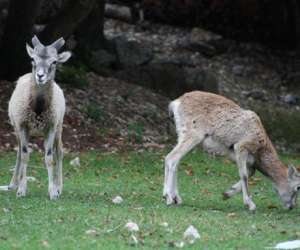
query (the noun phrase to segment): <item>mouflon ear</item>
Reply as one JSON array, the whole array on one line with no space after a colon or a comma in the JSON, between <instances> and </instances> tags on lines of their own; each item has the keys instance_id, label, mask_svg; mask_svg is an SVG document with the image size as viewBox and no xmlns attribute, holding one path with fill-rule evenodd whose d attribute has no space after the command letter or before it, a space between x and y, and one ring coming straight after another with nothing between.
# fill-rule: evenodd
<instances>
[{"instance_id":1,"label":"mouflon ear","mask_svg":"<svg viewBox=\"0 0 300 250\"><path fill-rule=\"evenodd\" d=\"M67 51L65 52L61 52L63 53L58 54L58 62L63 63L67 61L71 56L71 52Z\"/></svg>"},{"instance_id":2,"label":"mouflon ear","mask_svg":"<svg viewBox=\"0 0 300 250\"><path fill-rule=\"evenodd\" d=\"M33 58L34 50L35 49L31 48L26 42L26 48L28 55L32 58Z\"/></svg>"},{"instance_id":3,"label":"mouflon ear","mask_svg":"<svg viewBox=\"0 0 300 250\"><path fill-rule=\"evenodd\" d=\"M293 179L298 176L298 172L296 168L291 164L289 164L288 167L288 177L290 180Z\"/></svg>"}]
</instances>

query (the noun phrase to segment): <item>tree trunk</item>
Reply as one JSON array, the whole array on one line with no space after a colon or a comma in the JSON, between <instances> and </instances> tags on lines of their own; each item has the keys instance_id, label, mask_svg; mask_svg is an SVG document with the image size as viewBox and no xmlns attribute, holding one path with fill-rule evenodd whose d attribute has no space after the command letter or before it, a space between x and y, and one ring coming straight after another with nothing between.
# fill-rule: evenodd
<instances>
[{"instance_id":1,"label":"tree trunk","mask_svg":"<svg viewBox=\"0 0 300 250\"><path fill-rule=\"evenodd\" d=\"M32 28L34 24L35 19L38 14L41 4L42 0L29 0L25 1L15 0L10 0L8 16L6 25L3 36L2 43L0 49L1 56L0 59L0 74L1 78L11 80L15 80L16 78L30 69L30 64L26 54L25 43L30 41L32 34Z\"/></svg>"},{"instance_id":2,"label":"tree trunk","mask_svg":"<svg viewBox=\"0 0 300 250\"><path fill-rule=\"evenodd\" d=\"M45 43L50 43L59 38L60 36L65 38L70 36L76 30L78 26L90 13L95 7L95 4L103 2L105 0L72 0L74 1L68 0L66 3L64 8L59 12L57 16L52 19L52 20L41 33L40 36L41 40Z\"/></svg>"},{"instance_id":3,"label":"tree trunk","mask_svg":"<svg viewBox=\"0 0 300 250\"><path fill-rule=\"evenodd\" d=\"M299 50L300 48L300 5L298 1L296 0L288 0L287 3L289 15L289 26L291 30L292 35L293 34L291 38L293 43L292 45L296 44L297 49Z\"/></svg>"},{"instance_id":4,"label":"tree trunk","mask_svg":"<svg viewBox=\"0 0 300 250\"><path fill-rule=\"evenodd\" d=\"M115 51L113 43L106 40L103 31L104 21L105 1L99 1L94 7L90 14L85 19L79 26L74 34L75 38L77 42L76 51L76 56L89 67L93 69L93 63L95 60L95 53L102 51L106 51L113 54L115 53Z\"/></svg>"},{"instance_id":5,"label":"tree trunk","mask_svg":"<svg viewBox=\"0 0 300 250\"><path fill-rule=\"evenodd\" d=\"M97 3L95 4L93 9L89 14L82 22L78 27L75 33L76 39L78 41L79 47L83 48L83 47L89 50L97 50L95 49L103 48L103 44L105 41L103 30L104 26L104 17L105 1L97 1Z\"/></svg>"}]
</instances>

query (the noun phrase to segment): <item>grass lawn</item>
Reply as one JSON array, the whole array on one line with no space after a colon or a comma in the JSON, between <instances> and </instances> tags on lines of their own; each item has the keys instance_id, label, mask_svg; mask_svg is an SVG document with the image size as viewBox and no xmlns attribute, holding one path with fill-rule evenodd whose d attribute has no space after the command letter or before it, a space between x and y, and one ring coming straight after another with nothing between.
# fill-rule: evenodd
<instances>
[{"instance_id":1,"label":"grass lawn","mask_svg":"<svg viewBox=\"0 0 300 250\"><path fill-rule=\"evenodd\" d=\"M263 249L282 241L300 238L300 208L289 211L284 210L269 181L259 175L251 180L250 190L257 207L256 214L249 213L243 204L241 194L227 201L222 200L221 193L231 186L238 178L237 170L235 166L223 158L213 158L195 150L185 158L179 169L179 190L184 203L180 206L166 206L162 199L163 167L164 152L133 152L117 154L106 154L95 152L80 154L81 166L77 168L70 166L69 162L75 155L65 155L64 172L64 190L60 200L54 202L48 200L47 189L47 176L40 154L32 154L28 175L35 176L37 180L29 183L27 198L16 199L15 192L0 192L0 249L135 249L174 249L174 243L181 241L183 233L189 225L194 225L199 231L201 238L192 245L185 245L185 249ZM0 153L0 185L8 184L11 176L10 168L15 164L15 154ZM135 234L139 242L135 246L130 234L123 226L130 220L136 222L141 230ZM123 196L124 202L118 205L112 203L111 199L117 195ZM300 164L300 158L284 158L296 164ZM89 229L96 229L96 235L85 234ZM167 222L169 226L165 227L160 224Z\"/></svg>"}]
</instances>

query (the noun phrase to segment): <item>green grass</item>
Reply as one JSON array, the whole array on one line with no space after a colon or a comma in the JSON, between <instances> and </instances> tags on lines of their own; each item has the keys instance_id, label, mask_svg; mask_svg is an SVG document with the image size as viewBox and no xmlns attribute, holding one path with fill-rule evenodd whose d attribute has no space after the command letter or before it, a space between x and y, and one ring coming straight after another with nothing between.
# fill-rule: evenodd
<instances>
[{"instance_id":1,"label":"green grass","mask_svg":"<svg viewBox=\"0 0 300 250\"><path fill-rule=\"evenodd\" d=\"M157 249L171 249L174 242L180 241L186 228L192 224L199 230L201 237L195 244L183 247L187 249L263 249L282 241L300 238L299 217L299 209L288 211L283 209L269 181L258 175L250 189L258 211L254 214L249 213L242 203L241 194L227 201L221 200L221 193L238 179L236 167L222 158L213 159L195 150L185 158L179 169L179 190L184 203L180 206L166 206L162 199L163 167L163 153L135 152L118 154L88 153L80 155L82 164L78 169L68 165L72 155L65 156L64 173L64 192L59 201L49 201L47 194L47 175L42 163L41 155L32 154L28 175L37 177L37 182L29 182L28 197L17 199L14 192L0 192L0 249ZM0 184L7 184L10 179L9 169L14 163L16 155L1 153L0 158ZM135 234L140 242L134 247L129 234L124 227L128 220L136 222L141 230ZM117 205L113 204L110 199L119 194L124 198L124 203ZM88 229L97 229L97 235L86 235ZM159 224L166 221L170 226L166 228ZM297 164L300 159L288 159Z\"/></svg>"}]
</instances>

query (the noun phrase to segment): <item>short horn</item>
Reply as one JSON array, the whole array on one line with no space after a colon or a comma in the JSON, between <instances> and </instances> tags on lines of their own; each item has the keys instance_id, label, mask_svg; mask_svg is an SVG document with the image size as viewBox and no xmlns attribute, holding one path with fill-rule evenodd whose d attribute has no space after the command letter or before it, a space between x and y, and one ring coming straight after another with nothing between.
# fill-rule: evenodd
<instances>
[{"instance_id":1,"label":"short horn","mask_svg":"<svg viewBox=\"0 0 300 250\"><path fill-rule=\"evenodd\" d=\"M54 42L50 45L50 47L54 47L57 51L62 48L65 43L65 40L62 38L60 38Z\"/></svg>"},{"instance_id":2,"label":"short horn","mask_svg":"<svg viewBox=\"0 0 300 250\"><path fill-rule=\"evenodd\" d=\"M33 47L40 46L44 46L42 44L37 37L38 36L34 36L32 39L32 43Z\"/></svg>"}]
</instances>

